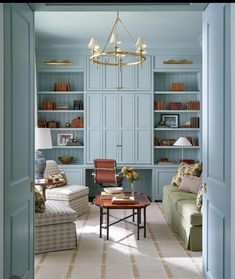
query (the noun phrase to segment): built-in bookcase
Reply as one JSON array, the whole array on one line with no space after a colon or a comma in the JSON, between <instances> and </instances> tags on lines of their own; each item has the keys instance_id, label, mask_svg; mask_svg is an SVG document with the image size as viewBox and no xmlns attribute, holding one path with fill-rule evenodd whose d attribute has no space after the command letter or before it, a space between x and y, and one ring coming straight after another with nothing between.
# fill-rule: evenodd
<instances>
[{"instance_id":1,"label":"built-in bookcase","mask_svg":"<svg viewBox=\"0 0 235 279\"><path fill-rule=\"evenodd\" d=\"M154 164L158 164L161 158L168 158L174 164L179 164L179 162L182 157L182 148L180 147L173 146L172 143L180 137L192 137L194 146L184 148L184 159L200 161L201 155L201 86L200 71L191 69L189 70L174 70L168 69L166 70L155 70L154 73L154 139ZM173 120L172 126L167 123L169 125L160 125L160 121L166 117L170 120L172 115L178 122L177 127L171 127L175 126ZM200 102L200 107L196 109L192 109L187 106L190 102L197 103L195 102ZM170 146L160 144L164 140L171 140ZM170 105L178 103L180 107L173 109ZM162 105L157 107L155 106L158 101ZM190 126L186 125L190 122Z\"/></svg>"},{"instance_id":2,"label":"built-in bookcase","mask_svg":"<svg viewBox=\"0 0 235 279\"><path fill-rule=\"evenodd\" d=\"M39 121L45 119L46 123L54 121L58 122L58 127L51 128L52 143L53 149L43 150L46 159L52 159L56 160L58 164L62 163L58 160L58 156L64 155L69 156L73 156L72 164L84 164L84 145L85 141L84 130L85 125L84 108L85 106L84 101L84 71L73 69L57 69L56 66L52 66L52 69L38 70L37 75L37 100L38 108L37 112ZM66 146L58 144L58 137L62 134L71 134L72 138L77 138L80 145ZM54 84L56 83L65 83L70 85L70 91L55 91ZM72 120L78 117L80 118L82 125L80 128L76 128L72 127ZM43 104L44 102L54 104L52 109L45 108ZM59 105L67 105L66 109L60 109L56 107ZM74 105L77 100L80 104L79 107ZM69 122L70 127L65 126Z\"/></svg>"}]
</instances>

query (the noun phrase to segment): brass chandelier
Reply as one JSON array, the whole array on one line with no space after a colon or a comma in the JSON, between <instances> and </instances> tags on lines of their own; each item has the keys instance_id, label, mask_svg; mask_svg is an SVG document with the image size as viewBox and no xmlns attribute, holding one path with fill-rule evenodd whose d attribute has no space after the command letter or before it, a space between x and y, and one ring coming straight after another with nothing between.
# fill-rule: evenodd
<instances>
[{"instance_id":1,"label":"brass chandelier","mask_svg":"<svg viewBox=\"0 0 235 279\"><path fill-rule=\"evenodd\" d=\"M142 64L147 58L143 55L146 53L145 49L147 46L144 41L143 37L138 37L136 43L133 38L124 25L119 16L119 12L117 12L117 17L113 25L103 50L99 45L95 38L91 38L88 46L91 50L91 58L90 56L91 63L99 65L105 65L122 67L123 66ZM123 27L124 30L127 34L129 38L134 45L136 49L135 51L127 51L120 48L121 41L120 40L117 31L118 24Z\"/></svg>"}]
</instances>

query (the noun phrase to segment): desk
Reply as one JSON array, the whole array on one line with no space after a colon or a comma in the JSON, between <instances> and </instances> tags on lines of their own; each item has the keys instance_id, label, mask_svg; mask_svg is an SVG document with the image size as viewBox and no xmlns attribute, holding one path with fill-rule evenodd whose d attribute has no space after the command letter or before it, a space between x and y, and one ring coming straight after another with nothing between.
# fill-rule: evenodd
<instances>
[{"instance_id":1,"label":"desk","mask_svg":"<svg viewBox=\"0 0 235 279\"><path fill-rule=\"evenodd\" d=\"M113 204L111 198L110 200L102 199L100 195L101 194L96 195L95 202L96 205L100 207L100 238L102 238L102 229L106 229L107 231L107 240L109 240L109 228L110 226L125 220L131 217L132 217L133 221L131 223L137 226L137 240L139 240L139 233L140 229L144 228L144 237L146 237L146 207L151 203L145 194L141 193L135 193L135 203L133 204ZM111 224L109 220L110 218L110 210L112 209L132 209L133 213L112 223ZM143 224L141 227L141 209L145 210L144 211L144 217ZM105 226L103 223L103 216L107 214L107 223ZM135 223L135 215L137 215L137 220ZM130 195L130 193L125 193L126 195ZM103 209L107 209L106 213Z\"/></svg>"}]
</instances>

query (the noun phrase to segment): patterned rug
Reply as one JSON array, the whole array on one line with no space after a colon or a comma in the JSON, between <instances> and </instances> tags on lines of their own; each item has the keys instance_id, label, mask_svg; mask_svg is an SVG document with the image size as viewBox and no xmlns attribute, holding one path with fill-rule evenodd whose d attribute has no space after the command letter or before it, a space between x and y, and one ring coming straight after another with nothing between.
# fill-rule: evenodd
<instances>
[{"instance_id":1,"label":"patterned rug","mask_svg":"<svg viewBox=\"0 0 235 279\"><path fill-rule=\"evenodd\" d=\"M103 230L103 238L99 238L99 208L92 204L88 213L78 218L76 222L78 241L78 246L76 250L72 250L53 252L36 255L35 260L35 279L63 279L67 278L76 279L144 279L165 279L169 278L186 279L201 279L201 264L202 266L201 252L191 252L184 249L179 237L171 230L164 217L161 210L161 203L157 203L153 202L146 210L147 216L147 235L145 239L143 236L143 230L140 230L140 240L136 240L136 228L134 225L124 222L116 224L110 227L109 240L106 240L106 230ZM115 210L111 213L118 217L124 217L131 213L129 210Z\"/></svg>"}]
</instances>

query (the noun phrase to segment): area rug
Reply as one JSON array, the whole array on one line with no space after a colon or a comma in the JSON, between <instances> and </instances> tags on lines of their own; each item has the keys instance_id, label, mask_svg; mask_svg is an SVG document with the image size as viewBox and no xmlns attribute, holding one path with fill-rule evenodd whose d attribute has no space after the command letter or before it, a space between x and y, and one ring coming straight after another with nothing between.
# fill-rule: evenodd
<instances>
[{"instance_id":1,"label":"area rug","mask_svg":"<svg viewBox=\"0 0 235 279\"><path fill-rule=\"evenodd\" d=\"M173 232L167 222L161 209L161 203L153 203L146 209L147 217L147 234L145 239L143 236L143 230L140 231L140 240L136 239L136 227L129 223L123 222L114 225L110 227L109 240L106 240L106 230L103 230L103 237L99 238L99 208L91 203L89 213L78 218L76 222L78 241L78 247L74 250L70 250L53 252L36 255L35 260L35 279L117 279L165 279L169 278L186 279L201 279L201 264L202 266L201 252L191 252L184 249L179 237ZM118 217L124 217L131 213L127 210L115 210L111 212Z\"/></svg>"}]
</instances>

